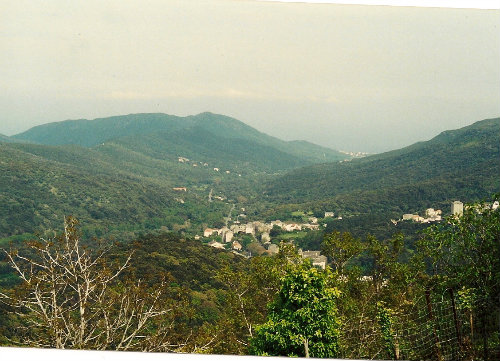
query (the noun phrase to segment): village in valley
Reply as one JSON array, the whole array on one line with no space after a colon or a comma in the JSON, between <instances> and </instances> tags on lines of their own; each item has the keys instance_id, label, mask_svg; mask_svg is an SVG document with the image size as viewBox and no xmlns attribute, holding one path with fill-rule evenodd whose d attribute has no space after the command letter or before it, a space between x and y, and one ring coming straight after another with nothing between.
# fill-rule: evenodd
<instances>
[{"instance_id":1,"label":"village in valley","mask_svg":"<svg viewBox=\"0 0 500 361\"><path fill-rule=\"evenodd\" d=\"M229 226L230 216L226 220L226 225L220 228L205 228L203 234L194 236L196 240L200 240L209 246L219 249L230 250L234 253L247 258L256 255L266 254L271 256L279 253L279 244L284 241L294 243L294 236L302 232L317 231L326 226L325 219L331 219L342 220L342 216L335 216L334 212L324 211L324 218L320 219L304 212L298 211L294 213L302 215L307 222L300 223L289 221L285 222L278 220L267 222L260 221L240 222L239 219L247 218L244 213L239 214L234 222ZM399 222L409 221L419 223L441 222L443 215L442 209L427 208L424 213L424 217L414 213L403 214L401 219L390 221L396 226ZM325 269L328 259L317 250L303 250L299 248L298 252L302 257L311 259L313 265ZM453 215L463 215L464 205L461 201L453 201L449 212ZM499 207L495 203L492 207ZM245 208L240 208L243 213Z\"/></svg>"},{"instance_id":2,"label":"village in valley","mask_svg":"<svg viewBox=\"0 0 500 361\"><path fill-rule=\"evenodd\" d=\"M294 244L295 240L309 231L318 231L328 225L324 222L328 219L342 220L343 217L331 211L324 211L324 218L314 217L311 212L307 213L300 211L294 212L298 218L302 218L302 222L286 221L275 220L267 223L259 220L243 222L239 219L246 219L245 208L241 208L241 212L233 222L230 216L236 206L233 202L228 216L224 220L225 226L218 228L205 228L202 235L195 235L194 239L217 249L226 250L247 258L258 255L276 255L279 251L280 242L288 242ZM413 222L423 224L438 222L443 220L443 213L441 209L427 208L422 216L417 213L404 213L400 219L390 219L391 223L396 226L401 222ZM299 248L298 252L302 257L310 259L314 265L325 269L328 259L317 250L303 250ZM233 173L229 170L222 170L218 167L214 167L205 162L192 160L182 156L177 156L177 162L196 167L200 166L218 172L229 175ZM451 203L450 215L463 215L464 204L458 200ZM208 195L208 202L218 201L227 202L227 198L221 194L215 194L211 188ZM173 190L182 193L188 191L187 186L173 187ZM361 157L367 154L349 154L354 157ZM183 199L175 198L179 203L184 203ZM236 171L237 178L242 176ZM496 203L493 207L499 207Z\"/></svg>"},{"instance_id":3,"label":"village in valley","mask_svg":"<svg viewBox=\"0 0 500 361\"><path fill-rule=\"evenodd\" d=\"M208 245L215 248L222 249L230 249L235 253L247 257L264 254L273 255L279 253L279 245L272 241L272 237L277 233L290 233L300 231L319 230L318 218L314 217L308 217L308 223L300 223L284 222L277 220L267 223L260 221L255 221L243 223L238 220L234 221L232 225L223 227L218 229L214 228L208 228L204 229L203 238L198 235L194 237L198 240L203 239L208 240ZM325 256L320 255L320 251L303 251L299 248L299 254L306 258L310 258L315 265L325 269L327 260ZM246 218L245 214L240 214L238 218ZM294 240L283 236L291 242ZM333 212L326 212L329 216ZM280 242L285 240L281 239Z\"/></svg>"}]
</instances>

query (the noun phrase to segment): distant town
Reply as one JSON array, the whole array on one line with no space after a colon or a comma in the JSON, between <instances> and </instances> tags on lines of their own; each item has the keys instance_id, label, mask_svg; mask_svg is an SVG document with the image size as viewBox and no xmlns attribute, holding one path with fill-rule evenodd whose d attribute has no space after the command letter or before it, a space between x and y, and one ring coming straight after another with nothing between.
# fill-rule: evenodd
<instances>
[{"instance_id":1,"label":"distant town","mask_svg":"<svg viewBox=\"0 0 500 361\"><path fill-rule=\"evenodd\" d=\"M278 230L281 232L294 232L301 231L318 230L322 227L326 227L326 223L319 223L321 220L313 216L308 217L307 222L303 223L291 222L284 222L280 220L275 220L270 222L254 221L243 223L238 220L246 218L246 214L240 213L232 224L219 228L205 228L202 235L196 235L194 239L204 241L207 245L219 249L230 250L234 253L247 258L257 254L263 254L274 255L279 252L279 245L271 242L273 230ZM416 213L411 213L403 214L401 219L395 220L391 218L391 222L396 225L400 222L410 221L420 223L441 222L444 213L439 209L429 208L424 211L423 217ZM298 253L304 258L311 259L313 265L325 269L327 262L327 258L316 251L298 249ZM451 205L450 213L453 215L462 216L464 209L464 204L460 201L454 201ZM335 216L335 213L331 211L324 211L324 219L331 218L342 220L342 216ZM254 247L242 244L242 236L247 236L246 238ZM496 201L490 208L495 209L500 206ZM245 212L244 207L240 211Z\"/></svg>"}]
</instances>

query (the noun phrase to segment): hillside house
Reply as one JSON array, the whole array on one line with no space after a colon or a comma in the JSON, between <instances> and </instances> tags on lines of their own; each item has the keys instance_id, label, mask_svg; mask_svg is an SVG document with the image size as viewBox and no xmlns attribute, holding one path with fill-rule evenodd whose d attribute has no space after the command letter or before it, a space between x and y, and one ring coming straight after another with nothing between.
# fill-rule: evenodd
<instances>
[{"instance_id":1,"label":"hillside house","mask_svg":"<svg viewBox=\"0 0 500 361\"><path fill-rule=\"evenodd\" d=\"M402 220L404 221L407 220L412 220L414 216L417 216L413 214L403 214Z\"/></svg>"},{"instance_id":2,"label":"hillside house","mask_svg":"<svg viewBox=\"0 0 500 361\"><path fill-rule=\"evenodd\" d=\"M301 225L294 223L290 224L286 224L282 226L283 229L289 232L296 231L296 230L299 231L302 229Z\"/></svg>"},{"instance_id":3,"label":"hillside house","mask_svg":"<svg viewBox=\"0 0 500 361\"><path fill-rule=\"evenodd\" d=\"M173 187L175 188L171 188L175 191L182 191L187 192L187 188L185 187Z\"/></svg>"},{"instance_id":4,"label":"hillside house","mask_svg":"<svg viewBox=\"0 0 500 361\"><path fill-rule=\"evenodd\" d=\"M204 231L204 237L208 237L212 236L213 233L217 232L217 230L209 228L206 228Z\"/></svg>"},{"instance_id":5,"label":"hillside house","mask_svg":"<svg viewBox=\"0 0 500 361\"><path fill-rule=\"evenodd\" d=\"M312 265L324 269L326 268L327 261L327 257L323 255L322 256L320 251L302 251L300 248L298 252L302 258L307 258L311 260L312 261Z\"/></svg>"},{"instance_id":6,"label":"hillside house","mask_svg":"<svg viewBox=\"0 0 500 361\"><path fill-rule=\"evenodd\" d=\"M253 224L250 223L245 225L245 232L246 234L250 234L254 235L255 233L255 228Z\"/></svg>"},{"instance_id":7,"label":"hillside house","mask_svg":"<svg viewBox=\"0 0 500 361\"><path fill-rule=\"evenodd\" d=\"M463 215L463 211L464 207L463 203L459 201L454 201L451 206L451 211L452 215L456 215L460 216Z\"/></svg>"},{"instance_id":8,"label":"hillside house","mask_svg":"<svg viewBox=\"0 0 500 361\"><path fill-rule=\"evenodd\" d=\"M233 241L232 246L233 249L237 251L241 251L242 249L242 245L237 241Z\"/></svg>"},{"instance_id":9,"label":"hillside house","mask_svg":"<svg viewBox=\"0 0 500 361\"><path fill-rule=\"evenodd\" d=\"M256 228L257 231L262 233L267 232L268 234L271 230L273 226L271 224L267 224L262 222L256 221L258 222L254 222L254 224Z\"/></svg>"},{"instance_id":10,"label":"hillside house","mask_svg":"<svg viewBox=\"0 0 500 361\"><path fill-rule=\"evenodd\" d=\"M230 230L229 230L225 232L223 236L223 240L225 243L229 243L231 242L234 235L234 233Z\"/></svg>"},{"instance_id":11,"label":"hillside house","mask_svg":"<svg viewBox=\"0 0 500 361\"><path fill-rule=\"evenodd\" d=\"M246 229L246 225L236 224L236 221L230 228L235 234L240 233L245 233Z\"/></svg>"},{"instance_id":12,"label":"hillside house","mask_svg":"<svg viewBox=\"0 0 500 361\"><path fill-rule=\"evenodd\" d=\"M333 218L334 216L334 212L326 211L324 214L324 218L331 217Z\"/></svg>"}]
</instances>

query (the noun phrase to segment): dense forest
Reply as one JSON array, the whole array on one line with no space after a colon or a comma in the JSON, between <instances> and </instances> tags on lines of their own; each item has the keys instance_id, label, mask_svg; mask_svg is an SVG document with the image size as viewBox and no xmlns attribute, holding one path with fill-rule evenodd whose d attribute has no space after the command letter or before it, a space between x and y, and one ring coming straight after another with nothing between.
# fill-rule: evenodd
<instances>
[{"instance_id":1,"label":"dense forest","mask_svg":"<svg viewBox=\"0 0 500 361\"><path fill-rule=\"evenodd\" d=\"M327 211L334 211L353 232L352 224L364 224L365 231L386 228L390 218L397 219L403 214L422 211L430 207L447 210L453 200L472 202L482 200L500 189L498 175L500 171L500 119L482 120L462 129L445 132L427 142L422 142L403 149L363 158L303 167L312 162L324 161L323 148L301 142L285 142L265 135L232 118L206 113L187 119L158 114L141 114L90 121L69 121L45 125L0 142L0 237L12 239L20 235L53 230L60 225L65 215L71 214L82 221L84 233L89 236L117 236L132 239L138 235L167 229L193 236L221 222L234 204L236 209L245 208L249 220L273 220L293 221L293 212L302 211L320 217ZM209 194L219 197L214 202L209 199ZM174 191L180 187L186 187L186 192ZM63 142L80 144L54 145ZM299 149L304 157L295 156ZM139 134L130 135L140 127ZM46 144L31 144L28 140ZM11 143L22 139L24 143Z\"/></svg>"},{"instance_id":2,"label":"dense forest","mask_svg":"<svg viewBox=\"0 0 500 361\"><path fill-rule=\"evenodd\" d=\"M403 257L405 236L399 233L385 239L353 237L349 232L334 231L325 235L321 244L322 253L328 257L329 265L323 270L312 266L309 260L301 257L292 243L282 243L276 256L259 256L248 259L227 251L214 249L174 234L146 235L133 242L113 244L109 242L83 238L77 219L66 217L63 232L51 238L33 239L4 250L2 254L0 328L2 345L27 345L43 347L269 355L385 359L457 359L494 360L500 356L499 328L500 210L492 205L500 196L496 196L488 203L467 206L462 215L448 217L445 222L426 228L416 242L415 251L410 258ZM361 258L370 266L364 270L358 265Z\"/></svg>"}]
</instances>

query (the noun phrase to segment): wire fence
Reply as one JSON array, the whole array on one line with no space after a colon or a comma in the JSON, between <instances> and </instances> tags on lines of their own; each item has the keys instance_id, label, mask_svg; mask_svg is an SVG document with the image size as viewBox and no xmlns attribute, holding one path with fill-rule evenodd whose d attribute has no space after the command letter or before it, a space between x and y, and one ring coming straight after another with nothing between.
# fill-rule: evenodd
<instances>
[{"instance_id":1,"label":"wire fence","mask_svg":"<svg viewBox=\"0 0 500 361\"><path fill-rule=\"evenodd\" d=\"M384 335L379 322L374 314L360 312L349 324L349 329L344 330L344 341L347 346L343 358L379 359L414 360L458 361L475 360L481 361L500 360L498 309L478 311L479 307L467 307L459 303L459 299L453 290L447 289L437 291L426 290L412 301L393 311L391 321L391 336Z\"/></svg>"}]
</instances>

